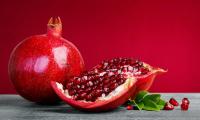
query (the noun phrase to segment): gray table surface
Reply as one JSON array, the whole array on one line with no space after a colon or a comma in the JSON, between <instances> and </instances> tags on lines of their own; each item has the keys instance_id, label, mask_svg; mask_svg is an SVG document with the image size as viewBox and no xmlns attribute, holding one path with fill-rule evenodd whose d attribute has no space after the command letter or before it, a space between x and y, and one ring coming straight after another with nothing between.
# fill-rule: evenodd
<instances>
[{"instance_id":1,"label":"gray table surface","mask_svg":"<svg viewBox=\"0 0 200 120\"><path fill-rule=\"evenodd\" d=\"M180 106L175 109L176 110L170 111L165 111L163 110L159 112L152 111L126 110L123 106L118 108L118 109L112 111L100 113L91 113L83 112L76 110L69 106L63 103L64 104L50 106L46 105L40 105L29 102L17 95L0 95L0 120L73 120L90 120L88 119L97 120L101 120L99 119L106 120L127 120L131 119L138 120L200 120L200 93L190 93L185 94L181 93L173 93L175 94L167 93L163 93L161 97L168 101L171 97L174 97L180 102L183 97L187 97L189 98L191 103L190 106L189 111L182 111L180 110Z\"/></svg>"}]
</instances>

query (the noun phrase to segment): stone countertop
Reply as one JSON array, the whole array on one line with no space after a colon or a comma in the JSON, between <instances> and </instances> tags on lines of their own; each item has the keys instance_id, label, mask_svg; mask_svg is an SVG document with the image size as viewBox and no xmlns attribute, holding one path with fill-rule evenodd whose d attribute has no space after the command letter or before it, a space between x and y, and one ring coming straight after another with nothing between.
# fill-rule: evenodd
<instances>
[{"instance_id":1,"label":"stone countertop","mask_svg":"<svg viewBox=\"0 0 200 120\"><path fill-rule=\"evenodd\" d=\"M176 109L172 111L168 111L162 110L158 112L152 111L147 111L141 110L143 111L135 110L126 110L126 108L122 106L115 110L107 112L95 113L89 113L76 110L64 103L62 103L58 105L48 106L50 105L40 105L33 103L27 101L17 95L0 95L0 120L131 120L129 119L138 120L200 120L200 93L162 93L162 97L166 100L168 100L172 97L174 97L180 102L183 97L185 97L189 98L190 102L190 106L188 111L181 111L180 106L175 108Z\"/></svg>"}]
</instances>

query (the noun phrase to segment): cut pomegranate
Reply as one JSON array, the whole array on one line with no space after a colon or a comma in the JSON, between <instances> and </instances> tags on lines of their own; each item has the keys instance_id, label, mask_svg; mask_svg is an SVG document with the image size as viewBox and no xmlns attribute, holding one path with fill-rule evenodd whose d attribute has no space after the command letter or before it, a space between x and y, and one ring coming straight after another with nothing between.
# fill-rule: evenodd
<instances>
[{"instance_id":1,"label":"cut pomegranate","mask_svg":"<svg viewBox=\"0 0 200 120\"><path fill-rule=\"evenodd\" d=\"M174 108L174 106L168 102L167 102L164 107L164 110L173 110Z\"/></svg>"},{"instance_id":2,"label":"cut pomegranate","mask_svg":"<svg viewBox=\"0 0 200 120\"><path fill-rule=\"evenodd\" d=\"M180 104L173 98L172 97L169 101L169 103L173 105L174 106L178 106Z\"/></svg>"},{"instance_id":3,"label":"cut pomegranate","mask_svg":"<svg viewBox=\"0 0 200 120\"><path fill-rule=\"evenodd\" d=\"M96 66L92 69L84 73L80 76L71 78L67 82L65 86L57 82L52 81L52 85L55 91L60 98L67 103L72 106L81 110L92 111L104 111L113 109L124 103L132 96L134 96L137 85L142 85L139 80L145 80L146 82L150 82L144 78L150 79L152 80L155 76L154 74L160 72L166 72L161 69L155 69L146 63L128 58L117 58L106 61L104 61L100 64ZM137 88L141 89L140 86ZM149 78L149 76L153 76L151 77Z\"/></svg>"}]
</instances>

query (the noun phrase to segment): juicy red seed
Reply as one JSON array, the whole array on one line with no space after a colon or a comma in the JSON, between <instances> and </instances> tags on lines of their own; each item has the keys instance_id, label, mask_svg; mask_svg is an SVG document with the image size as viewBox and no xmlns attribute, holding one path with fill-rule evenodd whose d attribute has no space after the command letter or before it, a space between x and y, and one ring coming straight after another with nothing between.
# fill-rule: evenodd
<instances>
[{"instance_id":1,"label":"juicy red seed","mask_svg":"<svg viewBox=\"0 0 200 120\"><path fill-rule=\"evenodd\" d=\"M110 89L109 91L109 88L104 88L104 92L107 93L109 93Z\"/></svg>"},{"instance_id":2,"label":"juicy red seed","mask_svg":"<svg viewBox=\"0 0 200 120\"><path fill-rule=\"evenodd\" d=\"M80 94L80 97L83 99L86 97L87 93L84 93Z\"/></svg>"},{"instance_id":3,"label":"juicy red seed","mask_svg":"<svg viewBox=\"0 0 200 120\"><path fill-rule=\"evenodd\" d=\"M102 90L96 90L96 96L99 97L102 95Z\"/></svg>"},{"instance_id":4,"label":"juicy red seed","mask_svg":"<svg viewBox=\"0 0 200 120\"><path fill-rule=\"evenodd\" d=\"M123 67L122 72L127 72L127 68L125 67Z\"/></svg>"},{"instance_id":5,"label":"juicy red seed","mask_svg":"<svg viewBox=\"0 0 200 120\"><path fill-rule=\"evenodd\" d=\"M67 83L66 87L67 89L71 89L72 87L72 83Z\"/></svg>"},{"instance_id":6,"label":"juicy red seed","mask_svg":"<svg viewBox=\"0 0 200 120\"><path fill-rule=\"evenodd\" d=\"M73 90L71 90L68 92L70 96L74 95L75 93L75 91Z\"/></svg>"},{"instance_id":7,"label":"juicy red seed","mask_svg":"<svg viewBox=\"0 0 200 120\"><path fill-rule=\"evenodd\" d=\"M89 93L92 89L89 87L84 91L87 93Z\"/></svg>"},{"instance_id":8,"label":"juicy red seed","mask_svg":"<svg viewBox=\"0 0 200 120\"><path fill-rule=\"evenodd\" d=\"M173 110L174 108L174 106L167 102L164 107L164 110Z\"/></svg>"},{"instance_id":9,"label":"juicy red seed","mask_svg":"<svg viewBox=\"0 0 200 120\"><path fill-rule=\"evenodd\" d=\"M86 100L89 101L93 98L92 97L90 94L86 96Z\"/></svg>"},{"instance_id":10,"label":"juicy red seed","mask_svg":"<svg viewBox=\"0 0 200 120\"><path fill-rule=\"evenodd\" d=\"M189 104L182 103L181 106L181 110L186 110L184 111L188 110L189 106Z\"/></svg>"},{"instance_id":11,"label":"juicy red seed","mask_svg":"<svg viewBox=\"0 0 200 120\"><path fill-rule=\"evenodd\" d=\"M103 84L107 84L111 81L109 79L105 79L103 82Z\"/></svg>"},{"instance_id":12,"label":"juicy red seed","mask_svg":"<svg viewBox=\"0 0 200 120\"><path fill-rule=\"evenodd\" d=\"M133 106L129 105L125 108L128 110L133 110Z\"/></svg>"},{"instance_id":13,"label":"juicy red seed","mask_svg":"<svg viewBox=\"0 0 200 120\"><path fill-rule=\"evenodd\" d=\"M117 83L113 83L112 85L111 83L110 89L113 90L119 85Z\"/></svg>"},{"instance_id":14,"label":"juicy red seed","mask_svg":"<svg viewBox=\"0 0 200 120\"><path fill-rule=\"evenodd\" d=\"M180 104L173 98L172 97L169 101L169 103L173 105L174 106L178 106Z\"/></svg>"},{"instance_id":15,"label":"juicy red seed","mask_svg":"<svg viewBox=\"0 0 200 120\"><path fill-rule=\"evenodd\" d=\"M183 98L182 100L182 104L190 104L190 100L189 102L188 98Z\"/></svg>"},{"instance_id":16,"label":"juicy red seed","mask_svg":"<svg viewBox=\"0 0 200 120\"><path fill-rule=\"evenodd\" d=\"M148 69L146 68L141 68L140 70L142 74L144 74L148 73Z\"/></svg>"}]
</instances>

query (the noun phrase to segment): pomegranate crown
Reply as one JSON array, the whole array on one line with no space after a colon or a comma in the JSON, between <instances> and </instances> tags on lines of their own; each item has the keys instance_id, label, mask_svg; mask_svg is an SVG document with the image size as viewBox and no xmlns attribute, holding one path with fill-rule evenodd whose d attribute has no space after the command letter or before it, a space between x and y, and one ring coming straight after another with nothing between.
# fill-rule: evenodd
<instances>
[{"instance_id":1,"label":"pomegranate crown","mask_svg":"<svg viewBox=\"0 0 200 120\"><path fill-rule=\"evenodd\" d=\"M49 20L48 24L47 25L48 36L49 35L57 36L57 37L61 35L62 29L62 23L60 17L55 18L51 17Z\"/></svg>"}]
</instances>

